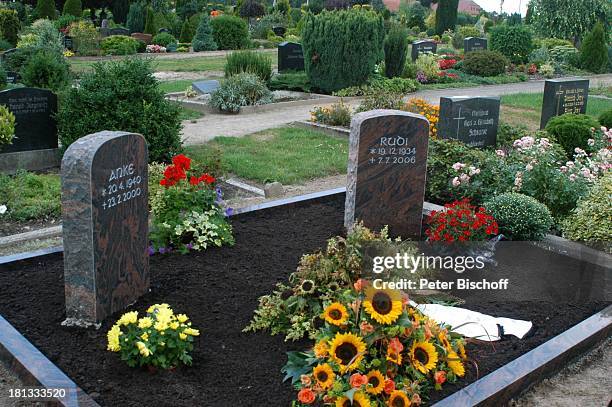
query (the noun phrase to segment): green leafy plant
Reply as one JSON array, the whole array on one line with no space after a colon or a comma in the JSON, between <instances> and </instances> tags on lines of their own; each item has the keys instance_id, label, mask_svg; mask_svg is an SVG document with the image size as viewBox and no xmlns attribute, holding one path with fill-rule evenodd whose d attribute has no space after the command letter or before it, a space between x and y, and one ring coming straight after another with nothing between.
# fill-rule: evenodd
<instances>
[{"instance_id":1,"label":"green leafy plant","mask_svg":"<svg viewBox=\"0 0 612 407\"><path fill-rule=\"evenodd\" d=\"M452 44L454 48L459 49L463 49L464 43L464 39L468 37L480 37L480 30L473 26L460 26L455 33L452 38Z\"/></svg>"},{"instance_id":2,"label":"green leafy plant","mask_svg":"<svg viewBox=\"0 0 612 407\"><path fill-rule=\"evenodd\" d=\"M609 3L605 0L583 0L575 2L563 0L533 0L529 2L533 12L533 25L539 34L543 36L571 40L575 43L595 25L597 21L609 21Z\"/></svg>"},{"instance_id":3,"label":"green leafy plant","mask_svg":"<svg viewBox=\"0 0 612 407\"><path fill-rule=\"evenodd\" d=\"M60 178L55 174L40 174L19 170L16 174L12 175L0 174L0 195L4 204L8 207L8 212L4 215L5 219L20 222L32 220L40 220L59 219L61 211L60 186Z\"/></svg>"},{"instance_id":4,"label":"green leafy plant","mask_svg":"<svg viewBox=\"0 0 612 407\"><path fill-rule=\"evenodd\" d=\"M24 84L31 87L46 88L57 92L68 86L70 80L69 67L64 58L58 58L58 56L50 51L41 50L34 53L25 64L20 72Z\"/></svg>"},{"instance_id":5,"label":"green leafy plant","mask_svg":"<svg viewBox=\"0 0 612 407\"><path fill-rule=\"evenodd\" d=\"M385 75L389 78L400 77L405 65L408 46L407 31L402 27L398 25L394 25L389 32L384 42L385 64Z\"/></svg>"},{"instance_id":6,"label":"green leafy plant","mask_svg":"<svg viewBox=\"0 0 612 407\"><path fill-rule=\"evenodd\" d=\"M224 50L242 49L248 45L249 40L248 27L246 22L242 19L240 17L228 15L221 15L216 17L210 22L212 29L213 37L219 49Z\"/></svg>"},{"instance_id":7,"label":"green leafy plant","mask_svg":"<svg viewBox=\"0 0 612 407\"><path fill-rule=\"evenodd\" d=\"M15 117L13 113L4 105L0 105L0 152L3 145L12 144L15 133Z\"/></svg>"},{"instance_id":8,"label":"green leafy plant","mask_svg":"<svg viewBox=\"0 0 612 407\"><path fill-rule=\"evenodd\" d=\"M244 72L254 74L266 83L269 80L272 74L272 62L268 55L259 52L249 51L238 51L227 54L225 67L224 69L226 78Z\"/></svg>"},{"instance_id":9,"label":"green leafy plant","mask_svg":"<svg viewBox=\"0 0 612 407\"><path fill-rule=\"evenodd\" d=\"M505 25L499 25L492 28L490 32L490 50L499 52L506 57L513 63L522 63L526 62L533 48L532 39L532 34L529 28L523 25L515 25L511 26Z\"/></svg>"},{"instance_id":10,"label":"green leafy plant","mask_svg":"<svg viewBox=\"0 0 612 407\"><path fill-rule=\"evenodd\" d=\"M454 29L457 21L457 16L458 6L459 0L439 0L435 15L435 34L442 35L446 31L450 29Z\"/></svg>"},{"instance_id":11,"label":"green leafy plant","mask_svg":"<svg viewBox=\"0 0 612 407\"><path fill-rule=\"evenodd\" d=\"M562 68L571 67L578 67L580 64L579 57L580 55L578 51L575 47L566 45L558 46L552 48L549 52L550 58L554 65Z\"/></svg>"},{"instance_id":12,"label":"green leafy plant","mask_svg":"<svg viewBox=\"0 0 612 407\"><path fill-rule=\"evenodd\" d=\"M70 24L70 35L73 39L73 50L81 55L93 55L97 54L99 43L99 39L97 30L91 22L81 21Z\"/></svg>"},{"instance_id":13,"label":"green leafy plant","mask_svg":"<svg viewBox=\"0 0 612 407\"><path fill-rule=\"evenodd\" d=\"M138 41L134 38L126 36L120 35L114 35L106 37L102 40L100 45L103 52L107 55L131 55L136 53L139 46Z\"/></svg>"},{"instance_id":14,"label":"green leafy plant","mask_svg":"<svg viewBox=\"0 0 612 407\"><path fill-rule=\"evenodd\" d=\"M63 14L66 15L71 15L77 17L81 17L82 13L82 7L81 0L66 0L63 7Z\"/></svg>"},{"instance_id":15,"label":"green leafy plant","mask_svg":"<svg viewBox=\"0 0 612 407\"><path fill-rule=\"evenodd\" d=\"M334 95L344 97L373 95L382 93L393 94L398 94L402 95L416 91L418 85L415 80L396 77L391 79L384 77L376 77L371 79L363 85L349 87L333 93Z\"/></svg>"},{"instance_id":16,"label":"green leafy plant","mask_svg":"<svg viewBox=\"0 0 612 407\"><path fill-rule=\"evenodd\" d=\"M129 0L114 0L112 4L112 8L113 18L116 23L121 24L126 24L127 18L129 12L130 2Z\"/></svg>"},{"instance_id":17,"label":"green leafy plant","mask_svg":"<svg viewBox=\"0 0 612 407\"><path fill-rule=\"evenodd\" d=\"M577 114L566 114L554 117L550 119L546 126L546 131L553 136L565 151L568 157L572 156L576 148L580 148L584 150L589 150L588 141L591 136L591 128L595 128L599 127L598 122L593 118L587 115Z\"/></svg>"},{"instance_id":18,"label":"green leafy plant","mask_svg":"<svg viewBox=\"0 0 612 407\"><path fill-rule=\"evenodd\" d=\"M37 14L39 18L44 18L52 20L56 18L57 10L56 12L55 4L54 0L37 0L36 9Z\"/></svg>"},{"instance_id":19,"label":"green leafy plant","mask_svg":"<svg viewBox=\"0 0 612 407\"><path fill-rule=\"evenodd\" d=\"M223 112L238 113L241 107L266 104L272 102L272 95L263 81L253 74L247 73L241 73L232 76L225 80L215 92L211 96L209 104Z\"/></svg>"},{"instance_id":20,"label":"green leafy plant","mask_svg":"<svg viewBox=\"0 0 612 407\"><path fill-rule=\"evenodd\" d=\"M210 21L210 19L207 15L203 15L201 18L194 37L192 43L193 50L197 52L201 51L205 51L216 50L218 46L214 38Z\"/></svg>"},{"instance_id":21,"label":"green leafy plant","mask_svg":"<svg viewBox=\"0 0 612 407\"><path fill-rule=\"evenodd\" d=\"M491 76L496 76L504 73L505 72L508 61L503 55L498 52L485 50L476 51L470 52L465 56L462 69L469 74L488 77Z\"/></svg>"},{"instance_id":22,"label":"green leafy plant","mask_svg":"<svg viewBox=\"0 0 612 407\"><path fill-rule=\"evenodd\" d=\"M310 85L308 77L305 72L301 71L302 72L286 72L277 74L272 76L270 80L268 85L269 89L274 90L292 90L306 92L310 92Z\"/></svg>"},{"instance_id":23,"label":"green leafy plant","mask_svg":"<svg viewBox=\"0 0 612 407\"><path fill-rule=\"evenodd\" d=\"M145 23L145 10L143 5L139 2L134 2L130 4L130 5L126 20L126 23L129 30L134 33L139 33L143 32Z\"/></svg>"},{"instance_id":24,"label":"green leafy plant","mask_svg":"<svg viewBox=\"0 0 612 407\"><path fill-rule=\"evenodd\" d=\"M146 14L144 26L144 33L154 35L157 33L157 27L155 23L155 11L150 7L148 7L144 10L146 10Z\"/></svg>"},{"instance_id":25,"label":"green leafy plant","mask_svg":"<svg viewBox=\"0 0 612 407\"><path fill-rule=\"evenodd\" d=\"M598 120L600 124L608 129L612 128L612 108L601 113L599 117L598 116Z\"/></svg>"},{"instance_id":26,"label":"green leafy plant","mask_svg":"<svg viewBox=\"0 0 612 407\"><path fill-rule=\"evenodd\" d=\"M179 37L180 44L181 43L191 43L192 40L195 34L195 30L194 28L190 23L189 19L186 19L183 23L181 27L181 31Z\"/></svg>"},{"instance_id":27,"label":"green leafy plant","mask_svg":"<svg viewBox=\"0 0 612 407\"><path fill-rule=\"evenodd\" d=\"M420 53L415 63L416 67L417 75L420 74L424 75L426 80L429 81L435 82L440 72L440 68L438 62L439 58L436 54L428 53Z\"/></svg>"},{"instance_id":28,"label":"green leafy plant","mask_svg":"<svg viewBox=\"0 0 612 407\"><path fill-rule=\"evenodd\" d=\"M177 42L176 38L172 35L172 34L163 32L155 35L152 39L152 44L159 45L165 47L167 47L172 44L176 44Z\"/></svg>"},{"instance_id":29,"label":"green leafy plant","mask_svg":"<svg viewBox=\"0 0 612 407\"><path fill-rule=\"evenodd\" d=\"M602 23L598 22L593 28L594 29L585 36L580 53L580 62L582 67L594 73L605 73L608 68L608 51L606 43L606 35Z\"/></svg>"},{"instance_id":30,"label":"green leafy plant","mask_svg":"<svg viewBox=\"0 0 612 407\"><path fill-rule=\"evenodd\" d=\"M310 112L311 116L311 121L333 126L341 126L348 127L350 124L352 112L350 106L346 105L342 100L338 103L335 103L328 107L323 107L317 106Z\"/></svg>"},{"instance_id":31,"label":"green leafy plant","mask_svg":"<svg viewBox=\"0 0 612 407\"><path fill-rule=\"evenodd\" d=\"M362 112L379 109L385 109L400 110L404 107L403 96L401 93L389 93L380 91L382 92L375 92L377 93L368 94L357 108L356 112Z\"/></svg>"},{"instance_id":32,"label":"green leafy plant","mask_svg":"<svg viewBox=\"0 0 612 407\"><path fill-rule=\"evenodd\" d=\"M18 34L21 27L20 21L18 17L17 11L3 8L0 11L0 31L1 37L13 45L13 46L17 44Z\"/></svg>"},{"instance_id":33,"label":"green leafy plant","mask_svg":"<svg viewBox=\"0 0 612 407\"><path fill-rule=\"evenodd\" d=\"M485 202L484 206L487 210L496 220L499 226L499 231L506 237L516 241L526 241L541 240L549 230L553 223L552 217L547 207L533 198L519 193L503 193Z\"/></svg>"}]
</instances>

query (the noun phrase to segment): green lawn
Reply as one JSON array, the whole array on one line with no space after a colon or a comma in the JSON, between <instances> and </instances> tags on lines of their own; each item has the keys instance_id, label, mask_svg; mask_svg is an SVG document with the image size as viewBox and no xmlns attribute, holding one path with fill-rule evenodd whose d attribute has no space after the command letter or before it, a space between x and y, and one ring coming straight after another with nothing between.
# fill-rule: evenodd
<instances>
[{"instance_id":1,"label":"green lawn","mask_svg":"<svg viewBox=\"0 0 612 407\"><path fill-rule=\"evenodd\" d=\"M14 176L0 174L0 205L6 205L8 209L6 214L0 215L14 221L24 221L36 219L55 218L59 218L61 209L60 204L60 178L58 174L36 174L28 172L20 172Z\"/></svg>"},{"instance_id":2,"label":"green lawn","mask_svg":"<svg viewBox=\"0 0 612 407\"><path fill-rule=\"evenodd\" d=\"M198 119L204 116L204 113L185 107L181 106L180 119L183 120L193 120Z\"/></svg>"},{"instance_id":3,"label":"green lawn","mask_svg":"<svg viewBox=\"0 0 612 407\"><path fill-rule=\"evenodd\" d=\"M239 177L260 182L278 181L284 184L294 184L321 177L343 173L346 171L348 151L348 140L329 136L314 131L290 127L271 129L241 138L229 137L218 137L205 145L186 147L187 154L197 161L199 156L208 157L210 149L218 149L222 155L222 165L224 170Z\"/></svg>"},{"instance_id":4,"label":"green lawn","mask_svg":"<svg viewBox=\"0 0 612 407\"><path fill-rule=\"evenodd\" d=\"M191 86L193 82L194 82L206 79L195 79L193 80L183 80L167 81L163 81L159 83L159 87L164 93L168 93L181 92L185 91L187 87Z\"/></svg>"},{"instance_id":5,"label":"green lawn","mask_svg":"<svg viewBox=\"0 0 612 407\"><path fill-rule=\"evenodd\" d=\"M540 112L542 107L543 93L518 93L516 94L504 95L501 99L502 106L507 106ZM589 98L587 104L587 114L596 118L603 112L612 108L612 100L607 100L599 98Z\"/></svg>"}]
</instances>

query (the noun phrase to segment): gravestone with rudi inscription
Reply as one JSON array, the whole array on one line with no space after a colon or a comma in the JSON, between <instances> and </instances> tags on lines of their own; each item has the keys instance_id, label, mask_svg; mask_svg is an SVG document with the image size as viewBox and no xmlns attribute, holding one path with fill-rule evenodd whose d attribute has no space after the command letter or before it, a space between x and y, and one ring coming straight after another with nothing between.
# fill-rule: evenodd
<instances>
[{"instance_id":1,"label":"gravestone with rudi inscription","mask_svg":"<svg viewBox=\"0 0 612 407\"><path fill-rule=\"evenodd\" d=\"M86 325L99 323L113 313L126 307L149 290L148 243L148 153L146 141L142 135L129 133L104 131L80 138L68 147L63 157L61 170L62 186L62 207L65 285L67 325Z\"/></svg>"},{"instance_id":2,"label":"gravestone with rudi inscription","mask_svg":"<svg viewBox=\"0 0 612 407\"><path fill-rule=\"evenodd\" d=\"M299 71L304 70L304 59L302 45L298 43L288 42L281 42L278 47L278 71L281 72L290 70L294 70Z\"/></svg>"},{"instance_id":3,"label":"gravestone with rudi inscription","mask_svg":"<svg viewBox=\"0 0 612 407\"><path fill-rule=\"evenodd\" d=\"M419 54L424 53L436 53L437 49L437 43L432 40L417 40L412 43L411 52L412 61L416 61Z\"/></svg>"},{"instance_id":4,"label":"gravestone with rudi inscription","mask_svg":"<svg viewBox=\"0 0 612 407\"><path fill-rule=\"evenodd\" d=\"M568 113L575 114L585 114L587 106L589 83L589 79L573 78L564 78L560 79L551 79L545 81L540 127L543 130L548 122L552 117Z\"/></svg>"},{"instance_id":5,"label":"gravestone with rudi inscription","mask_svg":"<svg viewBox=\"0 0 612 407\"><path fill-rule=\"evenodd\" d=\"M349 231L356 221L363 221L365 226L378 230L388 224L390 234L407 238L418 238L421 233L423 204L425 188L429 126L429 122L422 116L407 112L392 110L374 110L357 114L352 120L349 141L349 157L344 225Z\"/></svg>"},{"instance_id":6,"label":"gravestone with rudi inscription","mask_svg":"<svg viewBox=\"0 0 612 407\"><path fill-rule=\"evenodd\" d=\"M470 146L477 147L495 146L498 127L499 123L500 101L500 97L478 97L459 96L455 97L440 97L440 106L438 128L438 137L445 139L457 139Z\"/></svg>"},{"instance_id":7,"label":"gravestone with rudi inscription","mask_svg":"<svg viewBox=\"0 0 612 407\"><path fill-rule=\"evenodd\" d=\"M487 48L488 42L486 38L474 37L467 37L465 38L464 39L464 53L480 50L487 50Z\"/></svg>"},{"instance_id":8,"label":"gravestone with rudi inscription","mask_svg":"<svg viewBox=\"0 0 612 407\"><path fill-rule=\"evenodd\" d=\"M217 80L208 80L204 81L197 81L192 83L192 88L197 92L200 94L209 94L213 92L219 88L220 84L221 83Z\"/></svg>"}]
</instances>

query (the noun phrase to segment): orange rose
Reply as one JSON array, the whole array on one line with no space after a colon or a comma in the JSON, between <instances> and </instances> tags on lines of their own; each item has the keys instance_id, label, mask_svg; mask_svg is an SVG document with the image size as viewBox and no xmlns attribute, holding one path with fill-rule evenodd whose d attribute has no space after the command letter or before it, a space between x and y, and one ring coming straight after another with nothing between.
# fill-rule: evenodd
<instances>
[{"instance_id":1,"label":"orange rose","mask_svg":"<svg viewBox=\"0 0 612 407\"><path fill-rule=\"evenodd\" d=\"M358 279L354 284L354 286L355 290L360 291L361 291L368 286L369 282L366 280L362 279Z\"/></svg>"},{"instance_id":2,"label":"orange rose","mask_svg":"<svg viewBox=\"0 0 612 407\"><path fill-rule=\"evenodd\" d=\"M388 348L392 350L395 353L401 353L404 349L404 347L397 337L394 337L390 342L388 346Z\"/></svg>"},{"instance_id":3,"label":"orange rose","mask_svg":"<svg viewBox=\"0 0 612 407\"><path fill-rule=\"evenodd\" d=\"M366 334L371 333L374 331L374 327L372 325L365 321L362 321L360 325L360 329L362 334Z\"/></svg>"},{"instance_id":4,"label":"orange rose","mask_svg":"<svg viewBox=\"0 0 612 407\"><path fill-rule=\"evenodd\" d=\"M312 404L315 400L315 394L311 389L307 388L302 388L298 393L298 401L304 404Z\"/></svg>"},{"instance_id":5,"label":"orange rose","mask_svg":"<svg viewBox=\"0 0 612 407\"><path fill-rule=\"evenodd\" d=\"M363 385L367 385L368 381L368 379L366 375L358 374L360 373L356 373L352 375L351 376L349 380L350 385L354 388L358 388L362 386Z\"/></svg>"},{"instance_id":6,"label":"orange rose","mask_svg":"<svg viewBox=\"0 0 612 407\"><path fill-rule=\"evenodd\" d=\"M395 384L393 380L391 379L386 379L385 382L384 388L384 392L387 394L391 394L395 389Z\"/></svg>"},{"instance_id":7,"label":"orange rose","mask_svg":"<svg viewBox=\"0 0 612 407\"><path fill-rule=\"evenodd\" d=\"M436 371L434 374L434 378L436 383L439 384L444 384L442 383L446 382L446 371Z\"/></svg>"},{"instance_id":8,"label":"orange rose","mask_svg":"<svg viewBox=\"0 0 612 407\"><path fill-rule=\"evenodd\" d=\"M301 375L300 378L301 384L306 387L309 387L311 384L311 380L310 376L306 375Z\"/></svg>"},{"instance_id":9,"label":"orange rose","mask_svg":"<svg viewBox=\"0 0 612 407\"><path fill-rule=\"evenodd\" d=\"M421 399L419 395L415 393L412 397L411 400L411 405L417 405L417 406L421 404Z\"/></svg>"}]
</instances>

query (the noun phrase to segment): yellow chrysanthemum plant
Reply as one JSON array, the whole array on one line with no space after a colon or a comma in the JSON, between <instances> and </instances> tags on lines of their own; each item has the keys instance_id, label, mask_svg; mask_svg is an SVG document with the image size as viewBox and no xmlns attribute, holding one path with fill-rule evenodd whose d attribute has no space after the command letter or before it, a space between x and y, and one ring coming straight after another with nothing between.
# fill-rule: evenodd
<instances>
[{"instance_id":1,"label":"yellow chrysanthemum plant","mask_svg":"<svg viewBox=\"0 0 612 407\"><path fill-rule=\"evenodd\" d=\"M288 362L283 369L287 379L291 379L298 391L295 406L304 406L318 402L325 405L340 406L402 406L417 405L428 398L431 391L440 390L445 383L454 383L466 374L465 364L467 360L463 337L450 331L450 327L436 322L409 305L407 296L402 291L376 289L364 280L358 280L352 289L343 291L335 300L326 302L321 315L325 325L318 330L312 350L305 352L288 352Z\"/></svg>"},{"instance_id":2,"label":"yellow chrysanthemum plant","mask_svg":"<svg viewBox=\"0 0 612 407\"><path fill-rule=\"evenodd\" d=\"M168 304L154 304L147 309L146 315L139 318L138 311L133 311L123 314L107 333L107 350L120 353L121 357L130 367L143 366L165 369L174 368L181 364L191 365L192 361L190 353L193 349L194 336L199 336L199 330L195 329L187 316L183 314L175 314Z\"/></svg>"}]
</instances>

